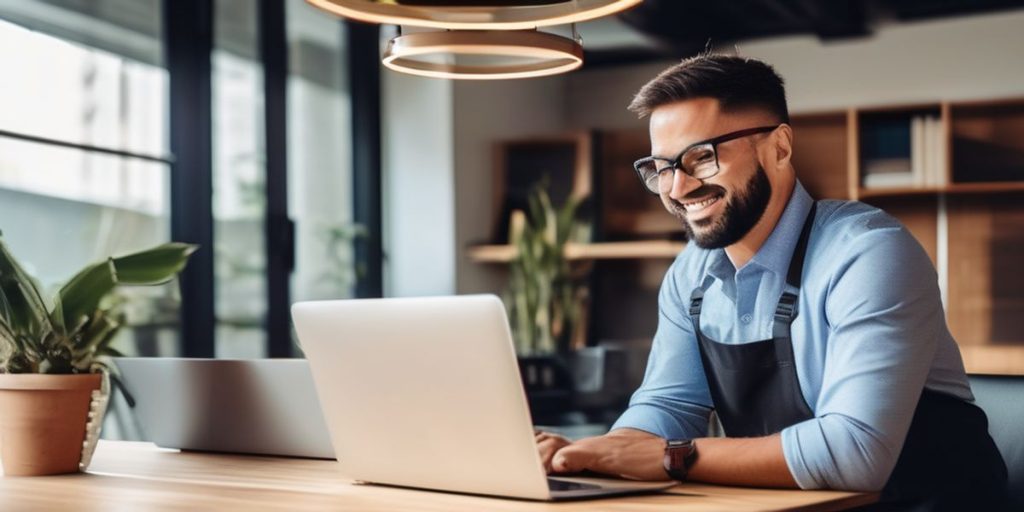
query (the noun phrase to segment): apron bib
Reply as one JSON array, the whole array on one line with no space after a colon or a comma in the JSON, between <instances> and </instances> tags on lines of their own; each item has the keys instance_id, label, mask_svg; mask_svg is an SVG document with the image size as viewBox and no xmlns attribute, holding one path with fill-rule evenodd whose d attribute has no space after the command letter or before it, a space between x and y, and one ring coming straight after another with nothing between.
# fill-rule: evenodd
<instances>
[{"instance_id":1,"label":"apron bib","mask_svg":"<svg viewBox=\"0 0 1024 512\"><path fill-rule=\"evenodd\" d=\"M998 510L1005 496L1007 476L1005 464L988 432L986 415L978 407L955 397L925 389L920 398L902 450L892 474L883 490L880 503L858 510L908 510L921 511ZM794 424L814 418L814 414L804 399L797 376L790 331L791 324L798 314L798 299L805 254L817 206L813 203L790 262L786 281L796 292L784 291L775 310L772 339L740 344L722 344L704 335L699 326L704 293L710 284L710 279L692 291L689 312L698 341L701 358L714 408L728 437L758 437L774 434Z\"/></svg>"}]
</instances>

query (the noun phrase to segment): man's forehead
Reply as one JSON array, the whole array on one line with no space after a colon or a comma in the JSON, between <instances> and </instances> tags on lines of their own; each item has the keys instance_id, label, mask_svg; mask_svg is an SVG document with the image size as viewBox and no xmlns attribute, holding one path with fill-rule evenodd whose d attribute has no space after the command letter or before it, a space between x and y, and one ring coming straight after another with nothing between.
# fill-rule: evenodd
<instances>
[{"instance_id":1,"label":"man's forehead","mask_svg":"<svg viewBox=\"0 0 1024 512\"><path fill-rule=\"evenodd\" d=\"M751 112L726 112L722 111L718 100L713 98L695 98L667 104L658 107L652 111L650 119L650 135L653 155L669 157L673 156L688 145L720 135L727 132L734 131L752 126L746 118L751 117Z\"/></svg>"}]
</instances>

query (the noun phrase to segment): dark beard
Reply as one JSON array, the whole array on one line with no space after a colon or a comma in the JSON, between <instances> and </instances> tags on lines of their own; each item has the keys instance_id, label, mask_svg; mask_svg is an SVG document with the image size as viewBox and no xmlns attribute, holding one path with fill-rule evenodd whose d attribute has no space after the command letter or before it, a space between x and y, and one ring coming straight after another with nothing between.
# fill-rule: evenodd
<instances>
[{"instance_id":1,"label":"dark beard","mask_svg":"<svg viewBox=\"0 0 1024 512\"><path fill-rule=\"evenodd\" d=\"M771 185L763 168L759 164L757 170L748 181L744 189L726 204L723 213L716 218L702 219L695 222L697 227L704 228L700 233L695 232L694 227L687 218L685 208L677 200L670 200L672 212L682 223L687 239L706 249L724 248L741 240L757 223L764 213L771 197ZM726 190L718 185L703 185L686 197L698 198L724 194Z\"/></svg>"}]
</instances>

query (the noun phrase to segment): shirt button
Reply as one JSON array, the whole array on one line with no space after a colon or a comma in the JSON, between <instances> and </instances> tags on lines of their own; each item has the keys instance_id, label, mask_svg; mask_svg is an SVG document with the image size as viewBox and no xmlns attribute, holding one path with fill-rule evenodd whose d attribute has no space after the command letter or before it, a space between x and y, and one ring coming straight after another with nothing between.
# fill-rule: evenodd
<instances>
[{"instance_id":1,"label":"shirt button","mask_svg":"<svg viewBox=\"0 0 1024 512\"><path fill-rule=\"evenodd\" d=\"M752 315L748 314L744 314L741 318L741 321L746 324L746 323L750 323L752 320Z\"/></svg>"}]
</instances>

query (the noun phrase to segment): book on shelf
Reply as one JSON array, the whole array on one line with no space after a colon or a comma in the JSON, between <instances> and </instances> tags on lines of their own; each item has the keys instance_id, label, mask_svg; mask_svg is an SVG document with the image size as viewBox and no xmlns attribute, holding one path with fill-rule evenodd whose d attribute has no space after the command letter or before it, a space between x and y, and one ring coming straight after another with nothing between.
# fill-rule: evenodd
<instances>
[{"instance_id":1,"label":"book on shelf","mask_svg":"<svg viewBox=\"0 0 1024 512\"><path fill-rule=\"evenodd\" d=\"M915 116L915 119L921 119L923 146L923 150L920 156L923 173L922 186L929 188L943 188L947 183L945 168L947 143L945 139L941 119L937 116L931 115L929 116Z\"/></svg>"},{"instance_id":2,"label":"book on shelf","mask_svg":"<svg viewBox=\"0 0 1024 512\"><path fill-rule=\"evenodd\" d=\"M935 115L922 114L905 117L901 120L890 120L867 127L863 157L862 184L864 188L880 189L893 188L940 188L946 185L946 144L941 119Z\"/></svg>"},{"instance_id":3,"label":"book on shelf","mask_svg":"<svg viewBox=\"0 0 1024 512\"><path fill-rule=\"evenodd\" d=\"M932 136L935 146L932 170L934 181L936 187L946 187L949 183L947 170L948 162L948 147L949 141L942 122L940 118L932 116L931 120L933 128Z\"/></svg>"},{"instance_id":4,"label":"book on shelf","mask_svg":"<svg viewBox=\"0 0 1024 512\"><path fill-rule=\"evenodd\" d=\"M928 154L926 130L927 128L926 119L922 116L914 116L911 120L911 163L913 179L913 186L918 187L927 187L926 164L925 160Z\"/></svg>"},{"instance_id":5,"label":"book on shelf","mask_svg":"<svg viewBox=\"0 0 1024 512\"><path fill-rule=\"evenodd\" d=\"M905 117L884 116L865 120L861 134L862 145L861 150L862 162L862 185L867 188L888 188L913 186L914 179L911 150L912 142L910 120Z\"/></svg>"}]
</instances>

